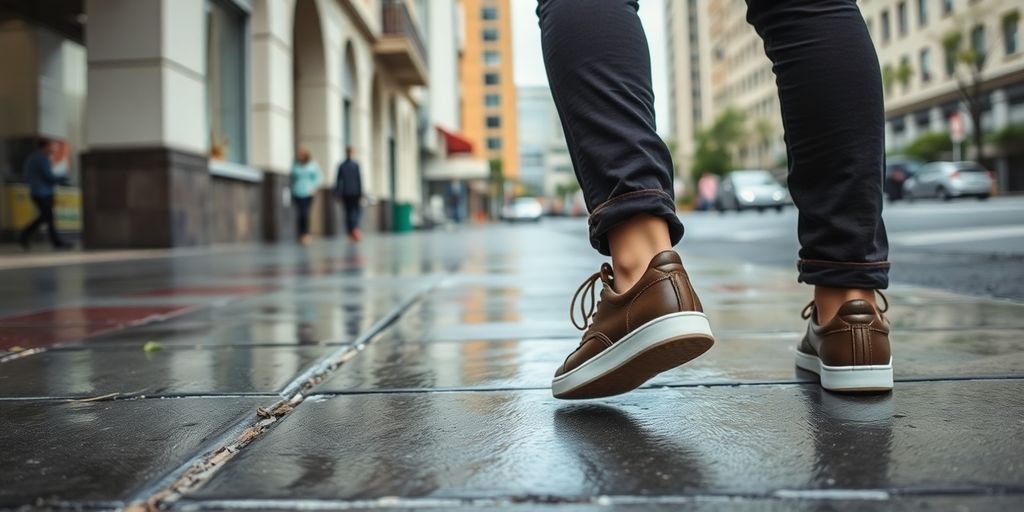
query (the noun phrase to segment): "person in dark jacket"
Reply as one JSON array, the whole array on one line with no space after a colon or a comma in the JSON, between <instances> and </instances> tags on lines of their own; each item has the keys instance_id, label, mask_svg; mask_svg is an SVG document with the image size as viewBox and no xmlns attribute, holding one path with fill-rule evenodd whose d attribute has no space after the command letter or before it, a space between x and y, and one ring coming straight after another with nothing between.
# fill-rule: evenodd
<instances>
[{"instance_id":1,"label":"person in dark jacket","mask_svg":"<svg viewBox=\"0 0 1024 512\"><path fill-rule=\"evenodd\" d=\"M47 225L50 241L55 248L66 248L71 246L62 240L57 232L53 213L55 190L55 185L62 183L66 180L56 176L53 172L51 158L56 149L54 142L41 138L37 143L36 150L26 159L23 169L23 175L29 187L31 199L38 211L36 219L26 227L21 233L19 241L24 248L29 248L31 238L43 224Z\"/></svg>"},{"instance_id":2,"label":"person in dark jacket","mask_svg":"<svg viewBox=\"0 0 1024 512\"><path fill-rule=\"evenodd\" d=\"M338 167L335 188L335 195L342 203L344 210L347 232L350 240L358 242L361 238L361 232L359 226L362 212L361 201L363 193L359 164L354 160L354 150L353 146L346 146L346 158Z\"/></svg>"}]
</instances>

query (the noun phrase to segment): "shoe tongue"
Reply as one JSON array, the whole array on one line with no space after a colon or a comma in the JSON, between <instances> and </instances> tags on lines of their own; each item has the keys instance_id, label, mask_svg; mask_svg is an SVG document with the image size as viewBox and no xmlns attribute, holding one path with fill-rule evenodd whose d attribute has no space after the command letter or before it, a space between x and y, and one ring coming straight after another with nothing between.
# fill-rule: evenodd
<instances>
[{"instance_id":1,"label":"shoe tongue","mask_svg":"<svg viewBox=\"0 0 1024 512\"><path fill-rule=\"evenodd\" d=\"M674 250L666 250L656 255L650 262L649 267L659 267L664 265L681 264L681 259L678 253Z\"/></svg>"}]
</instances>

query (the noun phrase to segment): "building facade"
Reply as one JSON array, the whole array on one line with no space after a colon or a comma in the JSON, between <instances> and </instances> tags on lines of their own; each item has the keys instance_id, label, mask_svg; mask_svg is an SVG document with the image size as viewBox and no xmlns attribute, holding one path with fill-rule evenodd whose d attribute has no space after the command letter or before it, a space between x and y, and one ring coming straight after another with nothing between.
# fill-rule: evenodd
<instances>
[{"instance_id":1,"label":"building facade","mask_svg":"<svg viewBox=\"0 0 1024 512\"><path fill-rule=\"evenodd\" d=\"M514 83L512 49L512 29L510 0L461 0L465 21L465 43L461 60L462 128L473 144L473 154L489 161L499 161L505 179L515 181L519 175L519 164L516 87Z\"/></svg>"},{"instance_id":2,"label":"building facade","mask_svg":"<svg viewBox=\"0 0 1024 512\"><path fill-rule=\"evenodd\" d=\"M1021 47L1020 1L1009 0L863 0L858 3L878 53L883 77L886 115L886 148L890 154L902 152L924 134L946 134L950 116L957 112L967 123L968 139L973 131L969 105L960 91L962 84L974 89L983 138L1024 122L1024 59ZM762 42L745 20L744 0L665 1L672 133L677 142L676 156L683 170L692 164L696 132L711 125L726 109L734 109L743 117L745 135L733 150L736 167L783 168L785 152L777 92L770 62L764 55ZM995 171L1002 191L1024 190L1024 157L1011 149L987 142L982 163ZM962 61L967 51L981 57L983 64L978 74ZM965 157L977 158L969 144L965 144Z\"/></svg>"},{"instance_id":3,"label":"building facade","mask_svg":"<svg viewBox=\"0 0 1024 512\"><path fill-rule=\"evenodd\" d=\"M572 163L567 144L549 86L524 86L517 89L519 126L520 180L526 194L554 198L560 195L560 191L575 182Z\"/></svg>"},{"instance_id":4,"label":"building facade","mask_svg":"<svg viewBox=\"0 0 1024 512\"><path fill-rule=\"evenodd\" d=\"M970 95L980 115L980 131L985 139L1012 125L1024 126L1024 50L1021 46L1021 13L1024 7L1018 0L863 0L861 9L879 55L886 101L886 148L891 153L899 153L927 134L948 134L950 117L956 114L965 122L968 142L964 144L963 158L978 159L970 140L976 128L973 124L969 102L961 93L961 87L977 90ZM1001 189L1005 191L1024 191L1024 156L986 141L982 163L996 174ZM980 67L970 65L969 61L980 62ZM976 61L966 52L970 52L980 60Z\"/></svg>"},{"instance_id":5,"label":"building facade","mask_svg":"<svg viewBox=\"0 0 1024 512\"><path fill-rule=\"evenodd\" d=\"M85 0L78 12L49 17L31 1L4 3L2 52L23 48L27 55L44 54L38 33L57 37L80 49L84 84L80 158L72 161L71 179L81 184L84 244L88 247L167 247L238 241L290 239L294 234L289 172L297 147L307 147L325 175L312 220L314 233L333 234L339 231L338 211L329 191L346 146L353 146L364 171L363 184L370 199L369 224L386 229L393 223L391 205L397 202L422 207L417 87L427 85L427 54L415 3L396 0ZM42 122L54 108L73 116L75 111L30 87L31 97L8 96L13 77L0 78L5 102L29 101L37 121L19 124L20 135L3 134L7 139L40 136L74 139ZM19 156L7 153L3 173L16 174ZM76 21L71 30L62 29L69 18ZM45 83L38 70L27 75Z\"/></svg>"}]
</instances>

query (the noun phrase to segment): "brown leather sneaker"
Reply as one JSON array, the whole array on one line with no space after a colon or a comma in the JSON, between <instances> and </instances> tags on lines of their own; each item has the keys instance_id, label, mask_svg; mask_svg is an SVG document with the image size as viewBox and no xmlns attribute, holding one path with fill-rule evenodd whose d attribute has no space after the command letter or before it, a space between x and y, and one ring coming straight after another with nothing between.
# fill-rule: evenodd
<instances>
[{"instance_id":1,"label":"brown leather sneaker","mask_svg":"<svg viewBox=\"0 0 1024 512\"><path fill-rule=\"evenodd\" d=\"M888 301L879 293L884 305L881 310L865 300L851 300L842 305L833 319L824 325L817 324L817 314L813 301L804 309L802 317L809 320L808 330L796 352L796 366L819 375L821 386L829 391L850 392L869 392L890 391L893 387L893 370L889 334L889 324L883 315L888 309Z\"/></svg>"},{"instance_id":2,"label":"brown leather sneaker","mask_svg":"<svg viewBox=\"0 0 1024 512\"><path fill-rule=\"evenodd\" d=\"M696 358L713 346L713 337L709 324L677 253L671 250L656 255L639 281L629 290L621 294L614 292L612 268L606 263L580 286L572 302L570 316L575 326L585 331L581 343L556 372L551 386L555 398L578 399L611 396L635 389L656 375ZM595 302L595 289L599 279L603 284L599 302ZM575 314L577 299L583 319L582 325L577 322Z\"/></svg>"}]
</instances>

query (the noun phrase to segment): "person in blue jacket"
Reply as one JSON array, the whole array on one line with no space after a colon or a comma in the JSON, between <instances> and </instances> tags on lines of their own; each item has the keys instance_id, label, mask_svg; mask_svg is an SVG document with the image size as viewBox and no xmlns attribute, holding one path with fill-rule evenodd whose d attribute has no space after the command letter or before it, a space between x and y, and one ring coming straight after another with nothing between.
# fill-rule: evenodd
<instances>
[{"instance_id":1,"label":"person in blue jacket","mask_svg":"<svg viewBox=\"0 0 1024 512\"><path fill-rule=\"evenodd\" d=\"M312 159L310 150L306 148L300 148L297 153L295 162L292 167L291 176L292 193L297 212L298 232L300 243L307 246L311 241L311 236L309 232L309 219L312 202L321 182L321 171L317 163Z\"/></svg>"},{"instance_id":2,"label":"person in blue jacket","mask_svg":"<svg viewBox=\"0 0 1024 512\"><path fill-rule=\"evenodd\" d=\"M38 210L38 214L34 221L24 228L20 235L19 241L23 248L29 249L31 238L42 225L46 224L51 244L56 248L67 248L71 246L60 238L56 228L53 210L54 206L55 186L66 182L66 178L56 176L53 171L51 157L56 150L55 143L45 138L40 138L37 143L35 151L26 159L23 169L23 175L29 187L31 199Z\"/></svg>"}]
</instances>

